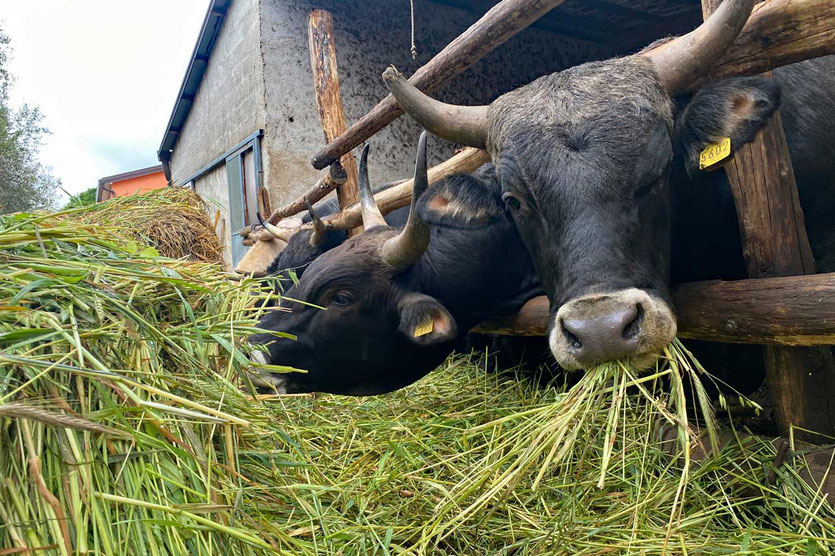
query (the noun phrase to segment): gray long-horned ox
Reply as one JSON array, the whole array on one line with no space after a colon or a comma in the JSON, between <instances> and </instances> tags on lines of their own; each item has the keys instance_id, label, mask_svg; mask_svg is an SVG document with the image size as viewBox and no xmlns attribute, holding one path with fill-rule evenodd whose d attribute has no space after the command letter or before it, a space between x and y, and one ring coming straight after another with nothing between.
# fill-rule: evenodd
<instances>
[{"instance_id":1,"label":"gray long-horned ox","mask_svg":"<svg viewBox=\"0 0 835 556\"><path fill-rule=\"evenodd\" d=\"M659 48L623 58L588 63L541 78L499 97L488 106L455 106L435 101L412 86L391 67L383 74L388 86L402 108L429 131L454 142L488 149L496 168L498 182L492 189L456 183L433 189L420 202L419 211L426 221L439 226L475 229L494 223L513 221L529 251L551 304L550 347L559 364L566 369L582 368L599 361L627 356L638 366L649 366L677 331L669 290L671 257L671 172L676 148L684 144L689 158L709 141L730 136L734 147L750 139L758 117L763 121L773 110L762 87L732 87L721 104L722 120L710 130L686 127L676 130L672 97L702 75L735 38L750 13L755 0L726 0L704 24L686 36L671 40ZM707 109L695 97L686 111L692 116Z\"/></svg>"},{"instance_id":2,"label":"gray long-horned ox","mask_svg":"<svg viewBox=\"0 0 835 556\"><path fill-rule=\"evenodd\" d=\"M318 256L303 273L298 282L284 293L282 303L292 307L292 312L272 311L260 322L261 329L288 332L299 337L294 341L266 333L254 335L249 341L264 348L253 355L259 362L293 366L308 372L261 376L280 392L321 391L354 395L384 393L404 386L427 374L452 352L457 340L473 326L490 317L515 313L526 301L542 292L528 255L514 227L509 223L470 233L430 228L419 216L414 206L427 186L425 133L419 141L412 202L407 223L401 231L386 224L374 201L367 175L367 146L362 155L360 165L360 193L365 232ZM486 165L473 174L452 175L436 185L466 182L475 187L487 187L496 178L492 165Z\"/></svg>"}]
</instances>

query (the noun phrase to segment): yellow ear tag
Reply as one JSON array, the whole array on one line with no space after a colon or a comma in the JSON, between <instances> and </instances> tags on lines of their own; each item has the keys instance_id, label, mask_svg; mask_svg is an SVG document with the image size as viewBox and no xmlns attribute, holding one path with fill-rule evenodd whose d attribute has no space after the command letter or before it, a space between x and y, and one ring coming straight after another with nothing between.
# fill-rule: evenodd
<instances>
[{"instance_id":1,"label":"yellow ear tag","mask_svg":"<svg viewBox=\"0 0 835 556\"><path fill-rule=\"evenodd\" d=\"M430 317L428 320L420 324L415 328L414 333L414 337L420 337L428 334L432 332L434 328L434 319Z\"/></svg>"},{"instance_id":2,"label":"yellow ear tag","mask_svg":"<svg viewBox=\"0 0 835 556\"><path fill-rule=\"evenodd\" d=\"M717 143L709 144L700 154L699 165L699 169L702 170L709 168L728 157L731 152L731 142L730 138L723 138Z\"/></svg>"}]
</instances>

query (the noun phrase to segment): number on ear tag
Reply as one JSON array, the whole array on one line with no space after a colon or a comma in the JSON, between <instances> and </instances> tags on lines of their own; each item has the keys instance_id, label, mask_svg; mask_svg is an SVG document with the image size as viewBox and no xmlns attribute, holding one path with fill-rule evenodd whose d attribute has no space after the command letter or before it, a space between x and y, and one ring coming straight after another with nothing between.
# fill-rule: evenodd
<instances>
[{"instance_id":1,"label":"number on ear tag","mask_svg":"<svg viewBox=\"0 0 835 556\"><path fill-rule=\"evenodd\" d=\"M420 337L428 334L432 332L434 328L434 321L430 316L430 318L416 327L414 331L414 337Z\"/></svg>"},{"instance_id":2,"label":"number on ear tag","mask_svg":"<svg viewBox=\"0 0 835 556\"><path fill-rule=\"evenodd\" d=\"M731 152L731 142L730 138L723 138L717 143L710 144L700 153L699 168L701 170L712 167L729 156Z\"/></svg>"}]
</instances>

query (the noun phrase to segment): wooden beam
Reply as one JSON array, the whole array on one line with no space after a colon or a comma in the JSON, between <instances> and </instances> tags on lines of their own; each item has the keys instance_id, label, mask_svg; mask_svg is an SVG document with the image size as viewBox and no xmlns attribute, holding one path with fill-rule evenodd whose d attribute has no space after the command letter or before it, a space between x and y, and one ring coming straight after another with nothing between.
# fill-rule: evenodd
<instances>
[{"instance_id":1,"label":"wooden beam","mask_svg":"<svg viewBox=\"0 0 835 556\"><path fill-rule=\"evenodd\" d=\"M769 0L755 5L749 18L736 40L703 78L691 84L690 89L696 89L708 81L731 76L755 75L774 68L808 59L835 53L835 3L830 0ZM644 41L645 33L655 37L673 34L683 34L695 28L698 22L694 21L688 25L689 15L683 19L667 24L657 24L634 29L639 34L614 39L622 48L639 47Z\"/></svg>"},{"instance_id":2,"label":"wooden beam","mask_svg":"<svg viewBox=\"0 0 835 556\"><path fill-rule=\"evenodd\" d=\"M739 37L709 75L710 79L738 75L749 75L802 60L835 53L835 27L831 23L835 8L835 3L830 0L770 0L756 6ZM489 11L478 21L414 74L409 81L425 92L434 89L465 70L482 57L565 0L504 0ZM323 168L370 137L401 115L402 111L389 94L348 130L330 143L312 158L314 168ZM683 18L663 23L664 28L658 28L656 34L688 31L684 26L691 16L687 15ZM615 40L622 48L637 47L634 36Z\"/></svg>"},{"instance_id":3,"label":"wooden beam","mask_svg":"<svg viewBox=\"0 0 835 556\"><path fill-rule=\"evenodd\" d=\"M835 273L802 276L726 281L712 281L683 284L672 292L678 320L678 337L729 343L745 343L796 346L809 346L835 344ZM531 336L545 335L549 320L549 301L544 295L527 302L517 314L492 320L478 326L475 331L494 334Z\"/></svg>"},{"instance_id":4,"label":"wooden beam","mask_svg":"<svg viewBox=\"0 0 835 556\"><path fill-rule=\"evenodd\" d=\"M814 274L816 275L753 279L727 282L717 281L683 284L673 292L680 337L730 343L773 344L792 346L811 346L835 343L835 274Z\"/></svg>"},{"instance_id":5,"label":"wooden beam","mask_svg":"<svg viewBox=\"0 0 835 556\"><path fill-rule=\"evenodd\" d=\"M454 173L471 173L491 159L486 151L472 148L467 148L446 161L428 170L429 185L440 179ZM383 215L410 204L413 186L413 179L410 179L374 195L375 199ZM330 228L343 229L349 229L362 224L361 210L359 204L355 204L338 213L322 219Z\"/></svg>"},{"instance_id":6,"label":"wooden beam","mask_svg":"<svg viewBox=\"0 0 835 556\"><path fill-rule=\"evenodd\" d=\"M333 15L323 10L312 10L308 20L308 31L310 60L314 78L314 85L316 102L326 143L331 142L346 131L347 125L344 114L339 84L333 27ZM358 169L350 148L338 158L347 175L347 180L337 188L337 196L341 209L359 201L358 176Z\"/></svg>"},{"instance_id":7,"label":"wooden beam","mask_svg":"<svg viewBox=\"0 0 835 556\"><path fill-rule=\"evenodd\" d=\"M336 189L338 191L341 186L346 183L348 176L340 162L334 162L315 185L295 200L280 208L271 213L267 221L272 224L276 224L282 219L299 213L305 210L307 202L314 204L326 196L327 194Z\"/></svg>"},{"instance_id":8,"label":"wooden beam","mask_svg":"<svg viewBox=\"0 0 835 556\"><path fill-rule=\"evenodd\" d=\"M705 81L729 76L754 75L781 66L808 59L835 53L835 3L831 0L769 0L755 6L749 19L738 37L721 59L703 80L692 86L697 87Z\"/></svg>"},{"instance_id":9,"label":"wooden beam","mask_svg":"<svg viewBox=\"0 0 835 556\"><path fill-rule=\"evenodd\" d=\"M815 273L815 266L798 197L794 174L779 111L777 111L749 144L737 148L734 158L724 165L735 201L746 265L750 278L765 278ZM766 383L774 410L775 421L781 434L788 435L791 425L825 434L835 434L835 364L830 347L796 348L770 346L765 348ZM717 8L722 0L702 0L703 14L706 18ZM817 324L813 315L806 315L810 322Z\"/></svg>"},{"instance_id":10,"label":"wooden beam","mask_svg":"<svg viewBox=\"0 0 835 556\"><path fill-rule=\"evenodd\" d=\"M449 44L427 64L418 69L409 81L424 92L434 89L461 73L494 49L527 27L552 9L562 4L565 0L503 0ZM348 130L330 143L313 157L312 163L315 168L322 169L373 135L404 113L392 96L388 95Z\"/></svg>"}]
</instances>

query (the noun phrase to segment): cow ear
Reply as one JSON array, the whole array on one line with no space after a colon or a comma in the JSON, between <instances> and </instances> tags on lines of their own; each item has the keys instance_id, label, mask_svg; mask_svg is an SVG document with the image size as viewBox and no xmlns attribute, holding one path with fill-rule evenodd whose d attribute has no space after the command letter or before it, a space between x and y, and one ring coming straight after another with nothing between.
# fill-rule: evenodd
<instances>
[{"instance_id":1,"label":"cow ear","mask_svg":"<svg viewBox=\"0 0 835 556\"><path fill-rule=\"evenodd\" d=\"M456 339L458 335L458 329L456 321L443 305L434 298L423 294L415 293L410 293L405 295L398 305L400 320L399 331L417 345L426 346L447 342Z\"/></svg>"},{"instance_id":2,"label":"cow ear","mask_svg":"<svg viewBox=\"0 0 835 556\"><path fill-rule=\"evenodd\" d=\"M680 143L688 172L692 175L699 170L699 154L710 144L719 142L724 138L730 138L732 151L753 140L756 134L774 114L780 103L780 88L773 80L757 77L747 77L722 80L705 86L697 92L676 119L676 134Z\"/></svg>"},{"instance_id":3,"label":"cow ear","mask_svg":"<svg viewBox=\"0 0 835 556\"><path fill-rule=\"evenodd\" d=\"M419 198L417 207L419 216L428 223L443 228L466 229L478 229L507 221L507 215L503 205L497 183L485 182L470 174L454 174L434 184Z\"/></svg>"}]
</instances>

